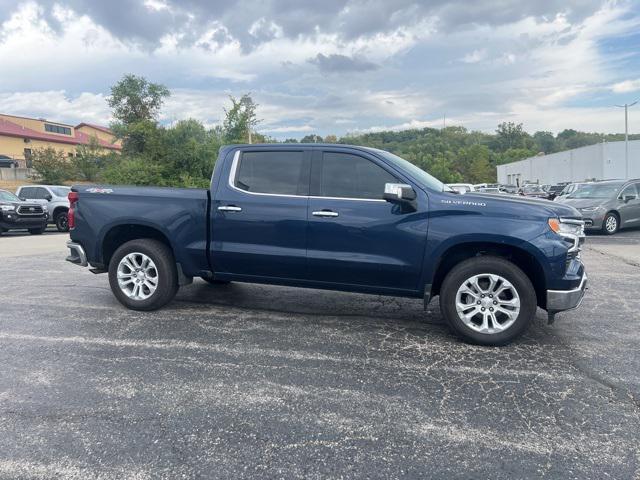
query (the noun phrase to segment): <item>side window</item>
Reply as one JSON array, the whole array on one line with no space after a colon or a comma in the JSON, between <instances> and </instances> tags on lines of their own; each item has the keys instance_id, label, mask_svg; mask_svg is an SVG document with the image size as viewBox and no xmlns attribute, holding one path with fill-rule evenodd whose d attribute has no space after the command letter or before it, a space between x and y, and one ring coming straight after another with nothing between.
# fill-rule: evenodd
<instances>
[{"instance_id":1,"label":"side window","mask_svg":"<svg viewBox=\"0 0 640 480\"><path fill-rule=\"evenodd\" d=\"M638 188L638 184L630 184L623 190L619 196L620 198L624 198L625 195L635 195L637 198L639 194Z\"/></svg>"},{"instance_id":2,"label":"side window","mask_svg":"<svg viewBox=\"0 0 640 480\"><path fill-rule=\"evenodd\" d=\"M40 187L34 188L35 192L34 193L35 196L32 198L39 199L45 199L48 193L49 192L45 189Z\"/></svg>"},{"instance_id":3,"label":"side window","mask_svg":"<svg viewBox=\"0 0 640 480\"><path fill-rule=\"evenodd\" d=\"M302 151L270 151L268 152L246 152L242 153L233 186L245 191L255 193L308 196L310 161Z\"/></svg>"},{"instance_id":4,"label":"side window","mask_svg":"<svg viewBox=\"0 0 640 480\"><path fill-rule=\"evenodd\" d=\"M325 152L323 156L319 195L325 197L368 199L382 199L385 183L398 183L397 179L389 173L368 159L356 155L341 153Z\"/></svg>"},{"instance_id":5,"label":"side window","mask_svg":"<svg viewBox=\"0 0 640 480\"><path fill-rule=\"evenodd\" d=\"M20 190L20 194L19 196L26 199L35 199L35 188L33 187L25 187Z\"/></svg>"}]
</instances>

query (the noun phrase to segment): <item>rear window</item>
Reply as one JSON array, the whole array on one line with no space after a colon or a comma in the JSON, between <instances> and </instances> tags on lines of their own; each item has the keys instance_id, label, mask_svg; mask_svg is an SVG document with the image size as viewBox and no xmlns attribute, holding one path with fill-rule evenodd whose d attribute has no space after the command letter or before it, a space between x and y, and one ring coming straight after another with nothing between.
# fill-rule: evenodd
<instances>
[{"instance_id":1,"label":"rear window","mask_svg":"<svg viewBox=\"0 0 640 480\"><path fill-rule=\"evenodd\" d=\"M292 195L308 195L308 182L310 167L310 160L306 159L303 151L271 151L267 152L242 152L234 183L237 188L248 192L269 194Z\"/></svg>"}]
</instances>

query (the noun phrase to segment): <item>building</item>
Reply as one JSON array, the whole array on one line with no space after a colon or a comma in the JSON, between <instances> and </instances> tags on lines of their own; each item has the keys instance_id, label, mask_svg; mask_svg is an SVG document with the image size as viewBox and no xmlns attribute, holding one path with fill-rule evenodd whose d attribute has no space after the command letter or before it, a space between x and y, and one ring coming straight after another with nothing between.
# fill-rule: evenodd
<instances>
[{"instance_id":1,"label":"building","mask_svg":"<svg viewBox=\"0 0 640 480\"><path fill-rule=\"evenodd\" d=\"M31 167L31 154L36 149L50 147L63 151L69 156L75 155L77 146L89 144L92 137L96 139L99 145L106 149L119 152L122 148L120 143L108 128L87 123L81 123L75 126L39 119L0 114L0 155L6 155L17 161L20 167Z\"/></svg>"},{"instance_id":2,"label":"building","mask_svg":"<svg viewBox=\"0 0 640 480\"><path fill-rule=\"evenodd\" d=\"M628 166L625 157L625 141L602 143L551 154L535 156L523 160L502 165L497 167L497 178L499 183L517 185L528 183L553 184L564 182L576 182L590 180L640 178L640 140L628 141Z\"/></svg>"}]
</instances>

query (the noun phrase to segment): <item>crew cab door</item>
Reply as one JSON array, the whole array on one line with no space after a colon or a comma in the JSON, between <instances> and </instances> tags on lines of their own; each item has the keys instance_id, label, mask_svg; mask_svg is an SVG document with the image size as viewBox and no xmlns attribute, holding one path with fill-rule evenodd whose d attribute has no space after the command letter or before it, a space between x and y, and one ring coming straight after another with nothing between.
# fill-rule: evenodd
<instances>
[{"instance_id":1,"label":"crew cab door","mask_svg":"<svg viewBox=\"0 0 640 480\"><path fill-rule=\"evenodd\" d=\"M18 196L30 202L37 203L42 205L46 205L50 202L47 198L51 196L50 192L46 188L40 187L22 187L19 192Z\"/></svg>"},{"instance_id":2,"label":"crew cab door","mask_svg":"<svg viewBox=\"0 0 640 480\"><path fill-rule=\"evenodd\" d=\"M349 152L338 148L334 150L319 150L314 153L311 177L311 192L308 211L309 224L307 257L310 280L347 285L355 285L381 291L415 291L419 289L419 279L421 274L427 234L427 198L423 191L417 190L419 195L417 211L407 211L382 199L386 183L408 183L400 178L383 162L372 155Z\"/></svg>"},{"instance_id":3,"label":"crew cab door","mask_svg":"<svg viewBox=\"0 0 640 480\"><path fill-rule=\"evenodd\" d=\"M236 151L231 162L226 162L216 189L212 194L211 227L211 262L216 275L242 276L246 279L261 277L288 279L303 279L306 274L307 213L310 166L310 151L302 149L262 150L258 147L248 147L240 151Z\"/></svg>"}]
</instances>

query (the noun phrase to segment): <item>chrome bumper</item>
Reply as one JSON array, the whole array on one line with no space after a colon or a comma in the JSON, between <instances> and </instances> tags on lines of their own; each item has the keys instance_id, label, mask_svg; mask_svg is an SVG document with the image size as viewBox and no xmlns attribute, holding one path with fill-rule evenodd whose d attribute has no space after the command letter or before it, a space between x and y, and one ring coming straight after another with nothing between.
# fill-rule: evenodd
<instances>
[{"instance_id":1,"label":"chrome bumper","mask_svg":"<svg viewBox=\"0 0 640 480\"><path fill-rule=\"evenodd\" d=\"M67 241L67 247L70 251L70 255L66 257L66 261L73 263L80 266L84 267L88 266L87 258L84 250L82 246L78 243L71 241Z\"/></svg>"},{"instance_id":2,"label":"chrome bumper","mask_svg":"<svg viewBox=\"0 0 640 480\"><path fill-rule=\"evenodd\" d=\"M547 311L554 314L560 312L575 309L581 304L588 286L588 280L586 272L585 272L578 288L571 290L547 290Z\"/></svg>"}]
</instances>

